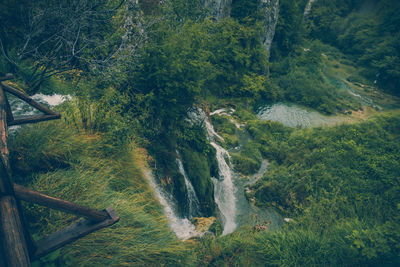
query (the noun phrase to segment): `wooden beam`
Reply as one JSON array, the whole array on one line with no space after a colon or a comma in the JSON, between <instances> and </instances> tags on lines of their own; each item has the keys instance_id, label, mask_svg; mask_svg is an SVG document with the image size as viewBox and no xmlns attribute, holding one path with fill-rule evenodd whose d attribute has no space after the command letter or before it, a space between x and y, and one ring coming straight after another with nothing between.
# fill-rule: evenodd
<instances>
[{"instance_id":1,"label":"wooden beam","mask_svg":"<svg viewBox=\"0 0 400 267\"><path fill-rule=\"evenodd\" d=\"M93 232L103 228L114 224L119 221L119 217L117 216L115 212L111 207L106 210L110 218L99 223L95 223L89 220L85 219L66 227L63 229L47 236L36 243L37 247L38 248L36 252L33 260L37 259L60 248L65 245L75 241Z\"/></svg>"},{"instance_id":2,"label":"wooden beam","mask_svg":"<svg viewBox=\"0 0 400 267\"><path fill-rule=\"evenodd\" d=\"M13 74L9 73L8 73L4 76L0 76L0 82L3 81L10 80L14 78Z\"/></svg>"},{"instance_id":3,"label":"wooden beam","mask_svg":"<svg viewBox=\"0 0 400 267\"><path fill-rule=\"evenodd\" d=\"M58 114L45 106L37 102L27 95L19 90L3 83L1 83L1 84L5 91L6 91L21 99L26 102L30 105L43 112L46 114L51 115L53 115Z\"/></svg>"},{"instance_id":4,"label":"wooden beam","mask_svg":"<svg viewBox=\"0 0 400 267\"><path fill-rule=\"evenodd\" d=\"M7 141L8 134L7 127L7 122L6 101L5 94L2 87L0 85L0 166L0 187L1 191L0 200L0 242L2 243L5 265L9 267L21 267L30 266L30 259L26 241L25 239L26 231L21 222L20 212L14 194L11 178L11 171L8 158L9 154L8 150Z\"/></svg>"},{"instance_id":5,"label":"wooden beam","mask_svg":"<svg viewBox=\"0 0 400 267\"><path fill-rule=\"evenodd\" d=\"M58 113L51 115L41 115L23 116L17 117L13 119L14 120L8 122L8 125L11 126L24 124L40 122L58 119L62 118L60 117L62 116Z\"/></svg>"},{"instance_id":6,"label":"wooden beam","mask_svg":"<svg viewBox=\"0 0 400 267\"><path fill-rule=\"evenodd\" d=\"M28 249L27 247L20 216L17 207L16 199L12 196L4 196L0 198L0 212L1 216L0 221L1 237L0 241L2 244L5 256L6 266L13 267L26 266L30 266L30 261Z\"/></svg>"},{"instance_id":7,"label":"wooden beam","mask_svg":"<svg viewBox=\"0 0 400 267\"><path fill-rule=\"evenodd\" d=\"M98 222L103 221L110 218L108 213L104 211L101 211L78 205L74 203L56 198L48 196L33 190L24 187L16 184L14 184L14 189L16 197L21 200L37 204L48 207L54 209L84 217L94 222Z\"/></svg>"}]
</instances>

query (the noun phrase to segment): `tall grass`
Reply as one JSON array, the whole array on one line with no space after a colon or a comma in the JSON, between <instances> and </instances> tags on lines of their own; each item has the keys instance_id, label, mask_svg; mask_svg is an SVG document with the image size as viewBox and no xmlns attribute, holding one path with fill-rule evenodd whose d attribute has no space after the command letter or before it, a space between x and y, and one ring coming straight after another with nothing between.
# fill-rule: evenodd
<instances>
[{"instance_id":1,"label":"tall grass","mask_svg":"<svg viewBox=\"0 0 400 267\"><path fill-rule=\"evenodd\" d=\"M102 209L113 206L121 220L113 226L100 230L65 247L51 257L52 265L101 266L142 266L185 265L190 259L188 249L171 231L161 209L144 177L143 171L146 167L148 157L145 150L139 148L132 142L126 143L122 148L104 149L109 143L98 133L83 131L79 132L73 127L66 121L43 123L21 129L16 135L12 137L10 148L12 152L11 160L16 174L20 176L20 182L37 191L93 208ZM25 207L27 220L36 239L62 228L75 220L74 216L26 203ZM52 159L52 163L63 162L63 166L59 168L44 168L47 159ZM21 166L29 166L26 172L20 172ZM43 258L42 264L51 260Z\"/></svg>"}]
</instances>

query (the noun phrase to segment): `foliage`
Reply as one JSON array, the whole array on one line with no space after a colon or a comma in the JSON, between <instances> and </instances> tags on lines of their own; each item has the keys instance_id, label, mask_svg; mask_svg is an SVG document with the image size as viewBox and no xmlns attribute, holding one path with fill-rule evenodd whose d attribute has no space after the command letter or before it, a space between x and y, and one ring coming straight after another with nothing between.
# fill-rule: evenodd
<instances>
[{"instance_id":1,"label":"foliage","mask_svg":"<svg viewBox=\"0 0 400 267\"><path fill-rule=\"evenodd\" d=\"M237 19L242 22L254 21L255 19L259 19L261 18L261 14L259 14L259 8L261 4L261 0L233 0L232 2L231 13L231 17Z\"/></svg>"},{"instance_id":2,"label":"foliage","mask_svg":"<svg viewBox=\"0 0 400 267\"><path fill-rule=\"evenodd\" d=\"M271 66L271 81L275 86L277 100L288 101L310 107L324 113L330 114L343 111L350 108L355 108L349 99L348 95L344 95L341 93L324 78L326 66L322 54L326 51L332 50L318 41L304 43L307 48L303 48L297 51L290 56L278 62L274 62Z\"/></svg>"},{"instance_id":3,"label":"foliage","mask_svg":"<svg viewBox=\"0 0 400 267\"><path fill-rule=\"evenodd\" d=\"M349 254L344 264L352 265L351 262L364 265L391 264L398 262L399 250L397 245L400 241L395 233L400 225L397 214L398 209L400 184L398 179L400 171L399 158L399 140L400 118L398 113L377 116L362 124L337 126L323 129L319 128L304 130L287 131L283 126L271 128L272 123L253 123L247 126L255 141L261 143L263 150L273 154L264 154L271 160L276 160L276 164L271 164L269 170L253 189L258 205L272 205L295 217L297 228L310 230L316 233L321 233L323 238L327 238L326 242L333 242L335 249L341 249L340 241L346 243L345 251ZM264 127L269 127L267 132ZM279 156L275 155L279 151Z\"/></svg>"},{"instance_id":4,"label":"foliage","mask_svg":"<svg viewBox=\"0 0 400 267\"><path fill-rule=\"evenodd\" d=\"M253 174L257 172L261 165L262 160L262 156L258 144L250 141L246 143L243 147L240 152L240 154L236 154L232 153L232 159L235 169L236 170L240 173L244 174L245 175Z\"/></svg>"},{"instance_id":5,"label":"foliage","mask_svg":"<svg viewBox=\"0 0 400 267\"><path fill-rule=\"evenodd\" d=\"M112 152L103 149L110 144L97 134L79 133L67 122L39 124L34 127L29 127L15 135L12 139L11 151L25 152L24 145L37 143L35 154L29 153L22 155L29 165L36 156L46 155L55 159L59 155L69 155L65 160L69 165L67 169L53 168L47 173L34 172L24 177L23 182L35 190L83 205L94 208L103 209L112 205L121 219L116 225L94 233L83 239L63 248L60 253L50 255L47 259L43 259L42 263L49 264L53 262L62 265L94 266L92 265L109 266L134 265L141 266L145 264L156 265L164 264L168 265L185 264L187 257L186 250L171 232L163 215L162 210L146 180L143 171L147 158L146 152L132 143ZM73 216L27 203L25 207L30 227L37 239L62 227L68 222L75 220ZM12 166L15 166L15 161L20 159L11 156Z\"/></svg>"},{"instance_id":6,"label":"foliage","mask_svg":"<svg viewBox=\"0 0 400 267\"><path fill-rule=\"evenodd\" d=\"M113 20L124 1L113 0L113 1L98 0L84 1L80 0L68 1L34 1L18 0L16 1L2 1L0 11L0 45L2 57L6 59L10 65L13 72L21 76L30 88L32 93L36 92L47 78L58 73L76 68L88 70L88 63L103 63L118 51L121 40L121 33L118 39L108 34L115 31L122 25L115 25Z\"/></svg>"},{"instance_id":7,"label":"foliage","mask_svg":"<svg viewBox=\"0 0 400 267\"><path fill-rule=\"evenodd\" d=\"M271 49L271 60L277 61L278 60L288 56L292 51L293 53L294 48L302 43L302 39L304 32L304 24L302 23L303 17L303 13L299 6L298 1L294 0L284 0L280 2L280 9L279 16L273 43Z\"/></svg>"},{"instance_id":8,"label":"foliage","mask_svg":"<svg viewBox=\"0 0 400 267\"><path fill-rule=\"evenodd\" d=\"M395 94L399 94L399 75L398 64L400 55L400 51L398 46L399 40L399 29L400 21L398 13L394 12L399 6L399 2L391 0L377 1L338 1L319 1L315 3L308 22L309 31L312 38L317 38L323 41L334 45L338 47L363 68L364 73L371 81L375 81L382 88L387 91Z\"/></svg>"}]
</instances>

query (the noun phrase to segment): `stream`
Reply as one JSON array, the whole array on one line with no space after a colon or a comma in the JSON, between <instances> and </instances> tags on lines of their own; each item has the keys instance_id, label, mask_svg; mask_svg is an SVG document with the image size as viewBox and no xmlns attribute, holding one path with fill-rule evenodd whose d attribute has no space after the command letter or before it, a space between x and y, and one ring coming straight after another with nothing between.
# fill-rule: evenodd
<instances>
[{"instance_id":1,"label":"stream","mask_svg":"<svg viewBox=\"0 0 400 267\"><path fill-rule=\"evenodd\" d=\"M261 120L267 120L279 122L286 126L291 127L300 127L304 128L320 126L328 125L333 124L340 122L340 118L335 116L327 116L323 115L316 111L302 107L298 105L286 103L276 103L278 104L267 105L260 108L257 113L257 117Z\"/></svg>"}]
</instances>

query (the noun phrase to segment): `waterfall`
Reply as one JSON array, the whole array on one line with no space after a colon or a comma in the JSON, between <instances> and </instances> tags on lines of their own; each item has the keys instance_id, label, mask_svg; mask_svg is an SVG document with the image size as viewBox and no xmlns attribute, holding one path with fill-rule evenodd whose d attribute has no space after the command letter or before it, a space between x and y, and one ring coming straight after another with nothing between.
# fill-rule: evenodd
<instances>
[{"instance_id":1,"label":"waterfall","mask_svg":"<svg viewBox=\"0 0 400 267\"><path fill-rule=\"evenodd\" d=\"M203 3L205 7L210 9L211 13L211 15L215 17L217 20L230 16L230 15L232 0L203 0Z\"/></svg>"},{"instance_id":2,"label":"waterfall","mask_svg":"<svg viewBox=\"0 0 400 267\"><path fill-rule=\"evenodd\" d=\"M265 20L263 36L263 44L265 48L268 52L269 53L275 33L276 26L278 21L279 13L279 0L261 0L261 4L260 8L264 8L266 13L265 14Z\"/></svg>"},{"instance_id":3,"label":"waterfall","mask_svg":"<svg viewBox=\"0 0 400 267\"><path fill-rule=\"evenodd\" d=\"M151 171L145 171L145 176L148 181L150 185L154 190L156 196L163 208L166 216L169 222L171 228L179 239L185 240L191 237L199 235L199 234L196 230L195 226L186 218L179 218L176 213L176 208L174 204L175 202L172 196L163 190L155 181L153 175Z\"/></svg>"},{"instance_id":4,"label":"waterfall","mask_svg":"<svg viewBox=\"0 0 400 267\"><path fill-rule=\"evenodd\" d=\"M309 0L305 8L304 13L304 17L307 17L311 11L311 10L313 3L317 0Z\"/></svg>"},{"instance_id":5,"label":"waterfall","mask_svg":"<svg viewBox=\"0 0 400 267\"><path fill-rule=\"evenodd\" d=\"M204 115L208 137L212 146L216 149L216 156L218 164L219 170L220 179L212 178L214 185L214 195L215 201L222 215L223 222L224 226L223 235L228 234L232 232L236 229L236 215L237 211L236 206L236 196L235 198L236 189L233 183L232 176L232 172L227 161L230 157L228 152L226 150L216 143L214 139L217 138L223 141L223 138L216 133L213 127L208 119Z\"/></svg>"},{"instance_id":6,"label":"waterfall","mask_svg":"<svg viewBox=\"0 0 400 267\"><path fill-rule=\"evenodd\" d=\"M236 220L237 214L237 200L235 195L237 190L234 185L232 172L227 161L229 159L229 155L226 150L216 143L216 139L223 140L223 138L216 133L205 112L198 108L194 108L192 111L188 112L188 121L192 124L205 124L205 126L210 143L216 150L216 157L218 164L220 179L212 178L214 185L214 198L219 210L221 213L224 227L223 234L228 234L234 231L237 226Z\"/></svg>"},{"instance_id":7,"label":"waterfall","mask_svg":"<svg viewBox=\"0 0 400 267\"><path fill-rule=\"evenodd\" d=\"M195 217L199 215L199 200L197 196L193 186L188 177L184 169L184 167L182 161L178 158L176 159L178 166L179 170L183 177L184 177L186 189L187 189L187 195L189 207L189 218L191 218ZM178 150L177 153L179 155Z\"/></svg>"},{"instance_id":8,"label":"waterfall","mask_svg":"<svg viewBox=\"0 0 400 267\"><path fill-rule=\"evenodd\" d=\"M233 183L232 178L232 173L230 168L226 160L229 156L228 152L216 143L212 142L211 141L211 145L216 149L216 155L219 169L220 179L213 178L214 188L214 193L215 201L222 215L223 222L224 226L223 235L231 233L235 230L237 225L235 221L236 217L236 199L235 194L236 190Z\"/></svg>"}]
</instances>

